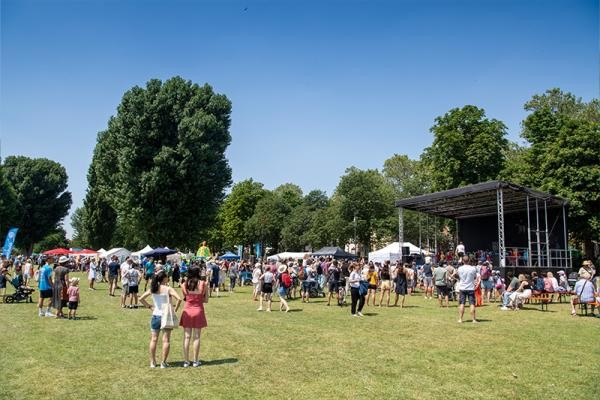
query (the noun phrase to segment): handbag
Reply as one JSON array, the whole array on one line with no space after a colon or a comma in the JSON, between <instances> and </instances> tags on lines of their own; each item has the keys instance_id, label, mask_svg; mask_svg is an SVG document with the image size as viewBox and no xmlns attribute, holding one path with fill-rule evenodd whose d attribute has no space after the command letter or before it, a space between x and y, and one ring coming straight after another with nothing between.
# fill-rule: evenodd
<instances>
[{"instance_id":1,"label":"handbag","mask_svg":"<svg viewBox=\"0 0 600 400\"><path fill-rule=\"evenodd\" d=\"M364 281L362 279L359 283L359 295L362 296L366 295L368 292L369 285L368 281Z\"/></svg>"},{"instance_id":2,"label":"handbag","mask_svg":"<svg viewBox=\"0 0 600 400\"><path fill-rule=\"evenodd\" d=\"M175 329L178 325L178 319L173 307L170 302L168 302L164 304L163 303L161 311L162 312L161 317L161 329Z\"/></svg>"}]
</instances>

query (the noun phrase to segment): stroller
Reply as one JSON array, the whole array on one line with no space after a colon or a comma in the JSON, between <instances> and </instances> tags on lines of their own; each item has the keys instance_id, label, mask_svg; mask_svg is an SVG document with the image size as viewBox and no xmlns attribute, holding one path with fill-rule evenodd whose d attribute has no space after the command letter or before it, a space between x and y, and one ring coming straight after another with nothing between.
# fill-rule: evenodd
<instances>
[{"instance_id":1,"label":"stroller","mask_svg":"<svg viewBox=\"0 0 600 400\"><path fill-rule=\"evenodd\" d=\"M311 298L322 297L326 297L325 293L317 281L312 281L310 282L309 291L309 297Z\"/></svg>"},{"instance_id":2,"label":"stroller","mask_svg":"<svg viewBox=\"0 0 600 400\"><path fill-rule=\"evenodd\" d=\"M4 295L4 303L10 303L19 302L23 301L31 303L33 302L31 295L36 289L29 288L22 285L22 281L18 275L10 281L12 285L17 291L11 295Z\"/></svg>"}]
</instances>

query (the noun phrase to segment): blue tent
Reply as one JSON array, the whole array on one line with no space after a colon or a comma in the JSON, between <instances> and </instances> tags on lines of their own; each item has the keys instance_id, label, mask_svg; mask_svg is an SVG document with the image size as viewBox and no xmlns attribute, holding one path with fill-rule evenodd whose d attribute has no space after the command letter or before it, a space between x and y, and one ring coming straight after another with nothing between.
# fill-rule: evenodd
<instances>
[{"instance_id":1,"label":"blue tent","mask_svg":"<svg viewBox=\"0 0 600 400\"><path fill-rule=\"evenodd\" d=\"M153 249L153 250L143 254L141 254L145 257L159 257L177 253L177 251L172 249L166 248L159 248Z\"/></svg>"},{"instance_id":2,"label":"blue tent","mask_svg":"<svg viewBox=\"0 0 600 400\"><path fill-rule=\"evenodd\" d=\"M240 259L240 256L229 251L224 254L220 256L219 255L219 259L224 260L236 260Z\"/></svg>"}]
</instances>

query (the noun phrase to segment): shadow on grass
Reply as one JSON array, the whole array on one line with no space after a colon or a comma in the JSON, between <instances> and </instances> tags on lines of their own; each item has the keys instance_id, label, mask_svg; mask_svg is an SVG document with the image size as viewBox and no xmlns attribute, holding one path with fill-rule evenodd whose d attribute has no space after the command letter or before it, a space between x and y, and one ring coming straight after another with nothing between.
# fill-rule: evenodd
<instances>
[{"instance_id":1,"label":"shadow on grass","mask_svg":"<svg viewBox=\"0 0 600 400\"><path fill-rule=\"evenodd\" d=\"M290 308L288 312L290 313L297 312L301 312L304 310L302 309L297 308L295 309Z\"/></svg>"},{"instance_id":2,"label":"shadow on grass","mask_svg":"<svg viewBox=\"0 0 600 400\"><path fill-rule=\"evenodd\" d=\"M379 315L379 313L367 312L362 315L367 316L375 316Z\"/></svg>"},{"instance_id":3,"label":"shadow on grass","mask_svg":"<svg viewBox=\"0 0 600 400\"><path fill-rule=\"evenodd\" d=\"M534 311L548 313L555 313L559 311L553 310L547 310L549 309L542 310L541 308L525 307L524 307L520 310L525 311Z\"/></svg>"},{"instance_id":4,"label":"shadow on grass","mask_svg":"<svg viewBox=\"0 0 600 400\"><path fill-rule=\"evenodd\" d=\"M77 319L78 320L84 321L89 320L96 320L99 318L92 316L78 316Z\"/></svg>"},{"instance_id":5,"label":"shadow on grass","mask_svg":"<svg viewBox=\"0 0 600 400\"><path fill-rule=\"evenodd\" d=\"M225 359L210 360L206 361L202 361L202 366L213 366L227 364L233 364L238 363L239 360L236 358L223 358Z\"/></svg>"}]
</instances>

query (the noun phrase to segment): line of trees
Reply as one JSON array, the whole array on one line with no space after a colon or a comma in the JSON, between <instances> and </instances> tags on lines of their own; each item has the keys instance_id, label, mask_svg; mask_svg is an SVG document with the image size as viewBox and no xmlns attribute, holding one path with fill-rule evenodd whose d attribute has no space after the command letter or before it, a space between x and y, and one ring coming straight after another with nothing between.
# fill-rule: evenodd
<instances>
[{"instance_id":1,"label":"line of trees","mask_svg":"<svg viewBox=\"0 0 600 400\"><path fill-rule=\"evenodd\" d=\"M83 205L74 212L72 223L75 233L71 245L95 248L117 246L136 248L147 244L194 249L201 240L207 240L216 251L231 250L237 245L259 243L276 251L314 249L327 245L343 245L356 239L366 252L375 244L397 240L397 217L393 200L495 179L502 179L557 194L570 200L569 216L571 239L591 257L593 242L600 239L600 100L585 101L555 88L533 98L524 105L528 114L522 124L522 144L507 141L507 127L501 121L487 117L484 110L472 105L452 109L436 119L431 129L433 140L417 160L397 154L383 162L381 170L348 167L331 196L318 189L305 194L296 184L286 183L270 191L253 179L235 183L226 197L225 190L231 183L231 171L224 153L231 140L229 132L231 103L224 95L215 93L209 85L200 86L176 77L166 81L150 80L144 88L135 87L125 93L115 115L109 119L107 130L100 132L88 174L88 191ZM10 226L20 226L18 245L28 252L37 244L55 243L65 237L60 225L71 203L65 169L50 160L8 157L0 167L0 234ZM428 238L436 234L442 244L451 240L453 226L445 221L419 221L419 215L406 211L405 216L405 239L417 243L420 234Z\"/></svg>"}]
</instances>

